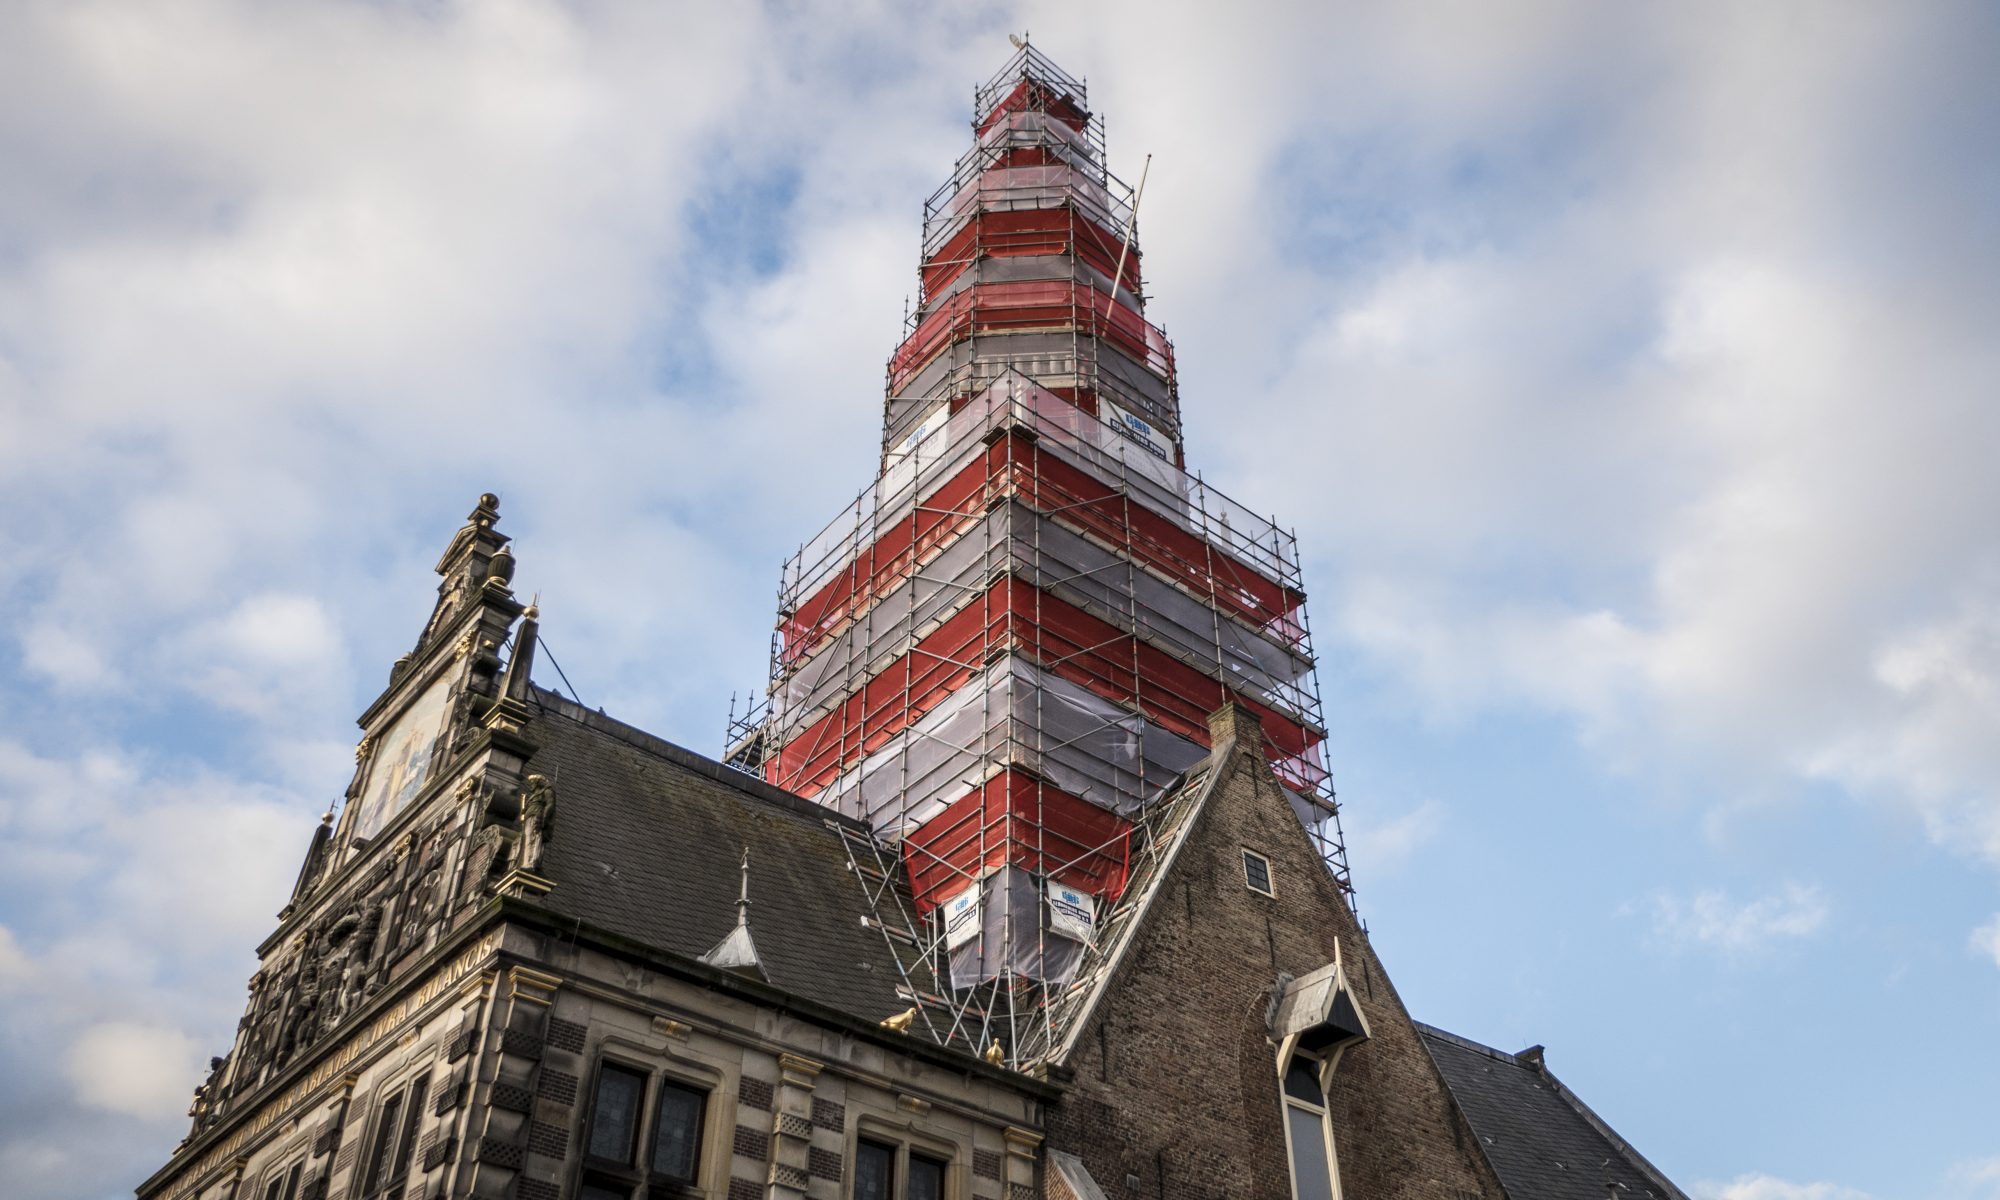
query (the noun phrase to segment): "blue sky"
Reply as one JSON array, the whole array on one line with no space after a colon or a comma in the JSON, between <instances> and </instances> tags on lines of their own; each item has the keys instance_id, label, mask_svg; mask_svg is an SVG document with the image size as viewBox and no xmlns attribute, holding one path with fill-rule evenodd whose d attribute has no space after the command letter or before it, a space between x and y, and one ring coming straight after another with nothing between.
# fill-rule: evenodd
<instances>
[{"instance_id":1,"label":"blue sky","mask_svg":"<svg viewBox=\"0 0 2000 1200\"><path fill-rule=\"evenodd\" d=\"M1229 493L1299 529L1361 911L1415 1015L1509 1050L1545 1042L1552 1070L1703 1200L1993 1200L2000 1187L2000 487L2000 274L2000 15L1979 3L1218 5L740 5L26 1L0 14L0 698L0 1175L22 1196L116 1196L165 1158L206 1056L226 1048L250 970L318 814L346 783L357 715L428 614L434 557L480 490L497 490L550 646L586 703L713 753L731 694L761 681L778 563L860 488L874 462L884 365L914 280L920 205L966 142L971 88L1002 61L1013 29L1089 80L1121 174L1154 154L1142 228L1153 314L1177 341L1191 463Z\"/></svg>"}]
</instances>

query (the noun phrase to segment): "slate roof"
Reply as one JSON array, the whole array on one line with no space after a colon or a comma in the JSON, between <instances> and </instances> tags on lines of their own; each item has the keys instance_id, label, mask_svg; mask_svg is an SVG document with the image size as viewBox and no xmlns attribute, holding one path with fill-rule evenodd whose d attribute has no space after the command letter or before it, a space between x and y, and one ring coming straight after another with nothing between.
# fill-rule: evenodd
<instances>
[{"instance_id":1,"label":"slate roof","mask_svg":"<svg viewBox=\"0 0 2000 1200\"><path fill-rule=\"evenodd\" d=\"M1685 1195L1540 1064L1538 1051L1512 1055L1417 1022L1423 1040L1511 1200L1606 1200L1608 1194L1622 1200L1687 1200Z\"/></svg>"},{"instance_id":2,"label":"slate roof","mask_svg":"<svg viewBox=\"0 0 2000 1200\"><path fill-rule=\"evenodd\" d=\"M557 884L540 902L544 907L660 949L697 959L730 933L736 922L740 854L750 850L750 924L770 985L874 1023L910 1006L894 992L901 979L884 936L860 921L871 909L833 822L862 827L800 797L537 688L530 736L540 743L526 770L549 778L554 790L553 827L538 873Z\"/></svg>"}]
</instances>

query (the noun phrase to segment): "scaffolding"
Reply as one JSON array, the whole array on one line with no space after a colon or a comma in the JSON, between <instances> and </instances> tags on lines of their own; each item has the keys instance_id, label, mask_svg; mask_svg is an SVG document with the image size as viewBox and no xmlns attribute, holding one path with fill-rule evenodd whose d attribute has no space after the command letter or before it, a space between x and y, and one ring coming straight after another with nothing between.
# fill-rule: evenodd
<instances>
[{"instance_id":1,"label":"scaffolding","mask_svg":"<svg viewBox=\"0 0 2000 1200\"><path fill-rule=\"evenodd\" d=\"M1096 412L1100 400L1117 405L1159 433L1180 465L1180 426L1172 347L1162 330L1145 321L1132 189L1106 169L1103 122L1083 107L1084 87L1030 47L976 92L975 142L924 206L920 305L909 314L902 342L890 360L883 447L885 461L935 415L937 403L975 393L1008 369L1020 370L1088 412Z\"/></svg>"},{"instance_id":2,"label":"scaffolding","mask_svg":"<svg viewBox=\"0 0 2000 1200\"><path fill-rule=\"evenodd\" d=\"M1209 714L1231 702L1256 715L1271 766L1343 888L1349 881L1324 753L1325 736L1296 537L1186 472L1172 344L1145 316L1131 191L1106 170L1102 122L1086 109L1084 87L1029 46L975 94L974 144L925 207L920 302L888 364L882 452L877 478L784 564L764 701L731 724L729 761L861 823L834 822L877 906L874 921L909 965L902 985L933 1037L979 1050L994 1037L1017 1062L1055 1047L1066 996L1172 841L1210 748Z\"/></svg>"}]
</instances>

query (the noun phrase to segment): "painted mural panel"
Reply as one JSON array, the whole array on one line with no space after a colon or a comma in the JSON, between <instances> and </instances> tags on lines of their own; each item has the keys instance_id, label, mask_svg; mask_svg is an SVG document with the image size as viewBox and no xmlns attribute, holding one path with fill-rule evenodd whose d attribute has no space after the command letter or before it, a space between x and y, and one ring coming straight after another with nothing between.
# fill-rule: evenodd
<instances>
[{"instance_id":1,"label":"painted mural panel","mask_svg":"<svg viewBox=\"0 0 2000 1200\"><path fill-rule=\"evenodd\" d=\"M391 724L374 754L354 827L354 837L372 838L409 804L429 778L441 755L440 743L447 712L451 679L443 677L431 685Z\"/></svg>"}]
</instances>

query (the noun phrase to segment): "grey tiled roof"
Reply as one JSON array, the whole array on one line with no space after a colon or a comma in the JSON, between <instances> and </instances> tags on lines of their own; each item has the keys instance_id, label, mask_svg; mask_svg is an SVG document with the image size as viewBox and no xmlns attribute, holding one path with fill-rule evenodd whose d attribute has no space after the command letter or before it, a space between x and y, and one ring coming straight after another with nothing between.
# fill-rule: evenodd
<instances>
[{"instance_id":1,"label":"grey tiled roof","mask_svg":"<svg viewBox=\"0 0 2000 1200\"><path fill-rule=\"evenodd\" d=\"M872 1022L909 1007L895 992L900 977L883 935L860 921L871 910L833 823L843 820L824 808L629 726L540 690L530 735L541 744L526 769L549 778L555 792L554 828L538 873L556 883L542 906L636 941L692 958L713 948L735 926L740 854L750 850L750 923L770 985Z\"/></svg>"},{"instance_id":2,"label":"grey tiled roof","mask_svg":"<svg viewBox=\"0 0 2000 1200\"><path fill-rule=\"evenodd\" d=\"M1686 1196L1533 1058L1499 1051L1420 1023L1417 1029L1511 1200L1645 1200L1686 1200Z\"/></svg>"}]
</instances>

